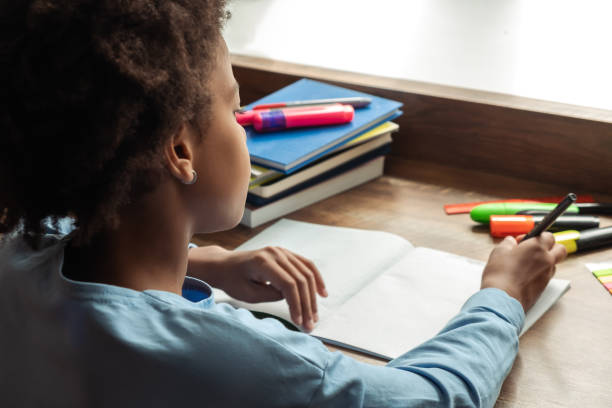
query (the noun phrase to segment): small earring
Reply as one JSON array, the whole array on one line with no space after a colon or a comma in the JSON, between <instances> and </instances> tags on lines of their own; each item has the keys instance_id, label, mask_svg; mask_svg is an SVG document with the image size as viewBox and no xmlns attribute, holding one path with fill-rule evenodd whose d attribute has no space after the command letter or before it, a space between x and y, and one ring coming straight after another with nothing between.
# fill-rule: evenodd
<instances>
[{"instance_id":1,"label":"small earring","mask_svg":"<svg viewBox=\"0 0 612 408\"><path fill-rule=\"evenodd\" d=\"M198 177L196 171L194 170L192 170L193 176L192 180L188 182L182 182L187 185L192 185L196 183Z\"/></svg>"}]
</instances>

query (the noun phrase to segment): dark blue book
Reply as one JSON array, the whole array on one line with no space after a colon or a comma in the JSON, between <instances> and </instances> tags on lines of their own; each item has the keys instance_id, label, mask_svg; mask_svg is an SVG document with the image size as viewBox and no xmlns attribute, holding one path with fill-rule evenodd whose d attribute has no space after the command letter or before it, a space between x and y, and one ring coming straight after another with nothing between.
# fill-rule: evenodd
<instances>
[{"instance_id":1,"label":"dark blue book","mask_svg":"<svg viewBox=\"0 0 612 408\"><path fill-rule=\"evenodd\" d=\"M389 143L347 162L325 173L319 175L271 197L264 198L250 193L247 196L247 203L254 206L262 206L286 197L329 179L352 169L377 157L387 155L391 149L391 144Z\"/></svg>"},{"instance_id":2,"label":"dark blue book","mask_svg":"<svg viewBox=\"0 0 612 408\"><path fill-rule=\"evenodd\" d=\"M355 110L355 115L352 122L340 125L291 129L276 132L258 133L250 126L246 127L248 149L253 163L274 169L289 174L303 167L334 149L381 123L399 116L402 104L396 101L308 79L302 79L271 94L245 107L249 109L253 106L267 103L331 98L352 97L369 97L372 101L368 107Z\"/></svg>"}]
</instances>

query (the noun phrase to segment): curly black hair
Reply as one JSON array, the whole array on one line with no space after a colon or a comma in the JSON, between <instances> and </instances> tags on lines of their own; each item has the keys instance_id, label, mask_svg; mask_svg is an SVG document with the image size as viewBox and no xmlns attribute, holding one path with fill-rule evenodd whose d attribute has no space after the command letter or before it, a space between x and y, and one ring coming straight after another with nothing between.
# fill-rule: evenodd
<instances>
[{"instance_id":1,"label":"curly black hair","mask_svg":"<svg viewBox=\"0 0 612 408\"><path fill-rule=\"evenodd\" d=\"M20 229L28 235L39 235L43 229L42 220L73 216L78 226L77 241L86 242L99 231L117 226L119 209L154 187L165 172L161 157L161 145L184 122L194 123L202 134L208 117L210 100L207 81L218 45L222 25L227 16L223 0L3 0L0 10L0 234Z\"/></svg>"}]
</instances>

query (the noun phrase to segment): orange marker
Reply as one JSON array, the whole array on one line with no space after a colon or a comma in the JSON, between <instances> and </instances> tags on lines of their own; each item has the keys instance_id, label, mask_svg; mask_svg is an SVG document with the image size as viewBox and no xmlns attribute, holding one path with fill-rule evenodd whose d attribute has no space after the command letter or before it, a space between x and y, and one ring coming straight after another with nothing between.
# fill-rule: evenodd
<instances>
[{"instance_id":1,"label":"orange marker","mask_svg":"<svg viewBox=\"0 0 612 408\"><path fill-rule=\"evenodd\" d=\"M544 219L545 215L491 215L489 224L490 226L490 234L494 237L516 236L528 233L533 229L535 225ZM599 227L599 218L594 216L568 215L564 215L557 218L555 222L548 228L552 231L577 230L584 230Z\"/></svg>"}]
</instances>

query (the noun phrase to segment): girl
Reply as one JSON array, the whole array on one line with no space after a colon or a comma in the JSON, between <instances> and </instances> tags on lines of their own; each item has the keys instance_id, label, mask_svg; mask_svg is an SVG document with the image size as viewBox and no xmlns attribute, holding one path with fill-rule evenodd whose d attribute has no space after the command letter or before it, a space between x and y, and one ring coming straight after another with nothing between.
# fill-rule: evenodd
<instances>
[{"instance_id":1,"label":"girl","mask_svg":"<svg viewBox=\"0 0 612 408\"><path fill-rule=\"evenodd\" d=\"M243 129L235 122L234 111L241 105L227 50L219 31L225 17L224 0L6 0L0 7L0 232L4 233L0 256L0 390L4 406L221 406L225 407L492 406L515 357L524 314L541 293L566 251L548 233L520 244L508 238L493 251L483 274L482 289L468 300L457 316L434 338L383 367L365 364L328 349L309 335L289 331L273 319L256 320L248 311L214 303L209 284L249 302L287 299L295 322L310 331L317 320L316 295L327 295L320 274L310 261L281 248L236 254L217 247L186 249L192 235L232 228L240 221L249 179L249 160Z\"/></svg>"}]
</instances>

